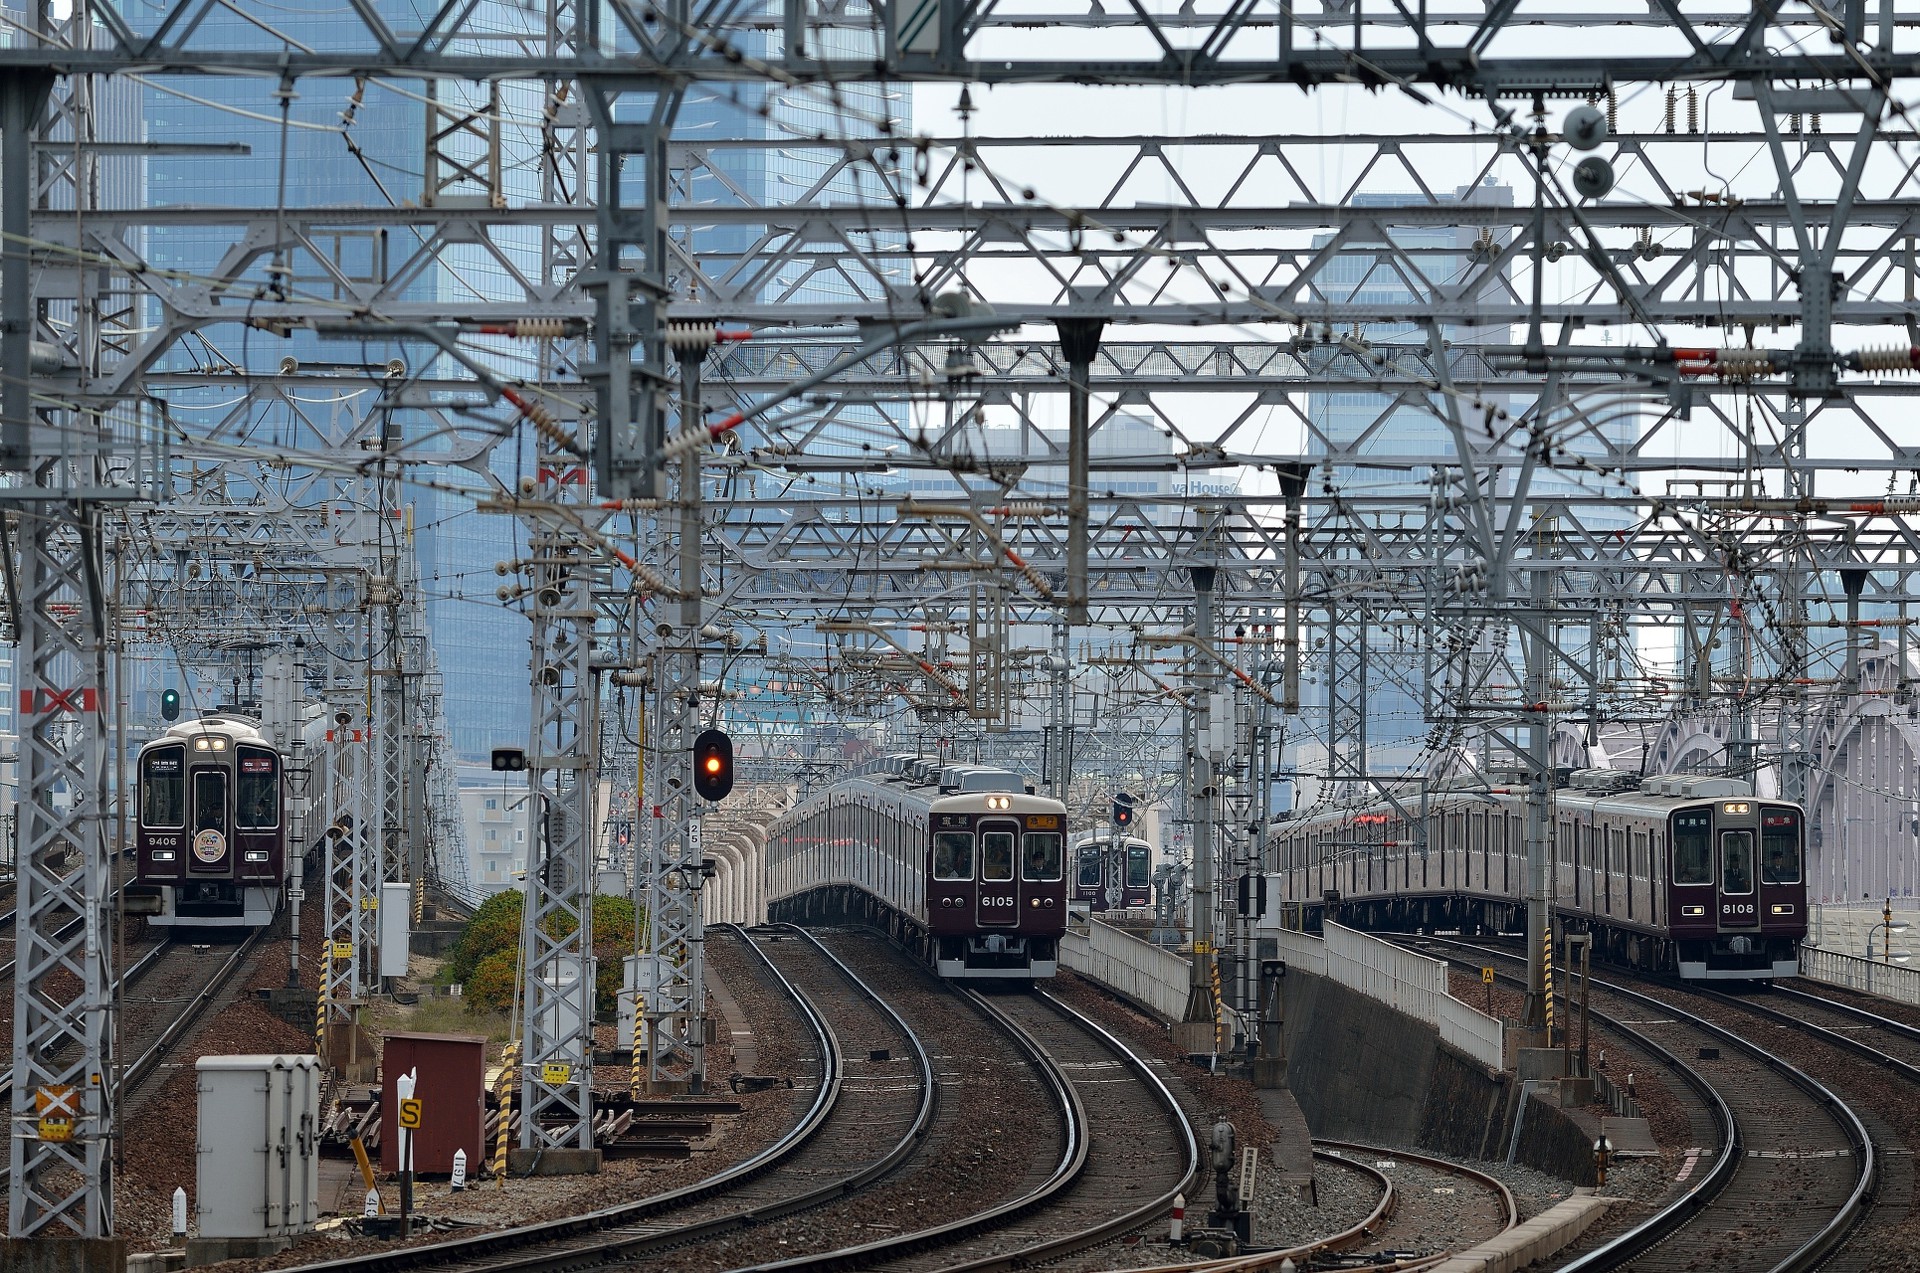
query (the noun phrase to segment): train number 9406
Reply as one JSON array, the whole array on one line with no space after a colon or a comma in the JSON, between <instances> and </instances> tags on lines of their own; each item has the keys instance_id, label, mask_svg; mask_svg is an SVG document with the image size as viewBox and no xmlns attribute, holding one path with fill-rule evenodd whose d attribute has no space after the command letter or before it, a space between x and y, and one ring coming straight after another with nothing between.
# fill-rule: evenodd
<instances>
[{"instance_id":1,"label":"train number 9406","mask_svg":"<svg viewBox=\"0 0 1920 1273\"><path fill-rule=\"evenodd\" d=\"M982 895L980 901L983 907L1013 907L1015 899L1011 896Z\"/></svg>"}]
</instances>

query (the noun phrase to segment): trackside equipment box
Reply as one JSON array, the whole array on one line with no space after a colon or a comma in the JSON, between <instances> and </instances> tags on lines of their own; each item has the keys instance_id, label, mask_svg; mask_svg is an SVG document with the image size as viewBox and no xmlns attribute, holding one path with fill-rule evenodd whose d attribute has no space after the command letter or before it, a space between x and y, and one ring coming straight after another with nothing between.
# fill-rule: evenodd
<instances>
[{"instance_id":1,"label":"trackside equipment box","mask_svg":"<svg viewBox=\"0 0 1920 1273\"><path fill-rule=\"evenodd\" d=\"M298 1235L311 1231L319 1215L319 1059L310 1055L204 1056L197 1061L198 1120L196 1214L200 1238L257 1238Z\"/></svg>"}]
</instances>

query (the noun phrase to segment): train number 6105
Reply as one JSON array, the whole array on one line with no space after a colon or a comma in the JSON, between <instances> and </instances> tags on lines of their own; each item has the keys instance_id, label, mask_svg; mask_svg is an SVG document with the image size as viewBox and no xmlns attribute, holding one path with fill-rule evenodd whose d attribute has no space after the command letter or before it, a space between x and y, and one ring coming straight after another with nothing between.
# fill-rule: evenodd
<instances>
[{"instance_id":1,"label":"train number 6105","mask_svg":"<svg viewBox=\"0 0 1920 1273\"><path fill-rule=\"evenodd\" d=\"M1002 896L982 895L981 904L986 907L1012 907L1015 899L1011 896Z\"/></svg>"}]
</instances>

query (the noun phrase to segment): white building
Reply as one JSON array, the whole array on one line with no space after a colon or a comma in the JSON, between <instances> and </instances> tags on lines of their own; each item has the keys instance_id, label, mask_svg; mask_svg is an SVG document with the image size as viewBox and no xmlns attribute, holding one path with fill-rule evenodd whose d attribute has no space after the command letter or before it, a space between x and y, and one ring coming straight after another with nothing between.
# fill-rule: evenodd
<instances>
[{"instance_id":1,"label":"white building","mask_svg":"<svg viewBox=\"0 0 1920 1273\"><path fill-rule=\"evenodd\" d=\"M470 860L470 874L476 898L483 899L506 889L519 887L526 868L528 834L526 786L523 775L495 773L478 766L462 766L459 775L459 794Z\"/></svg>"}]
</instances>

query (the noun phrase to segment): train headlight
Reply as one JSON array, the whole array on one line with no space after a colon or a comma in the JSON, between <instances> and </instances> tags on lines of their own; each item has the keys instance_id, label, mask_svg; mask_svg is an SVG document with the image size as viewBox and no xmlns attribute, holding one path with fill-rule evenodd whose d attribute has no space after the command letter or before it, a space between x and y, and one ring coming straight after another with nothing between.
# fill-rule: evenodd
<instances>
[{"instance_id":1,"label":"train headlight","mask_svg":"<svg viewBox=\"0 0 1920 1273\"><path fill-rule=\"evenodd\" d=\"M264 863L268 861L269 857L268 852L262 851L248 851L243 855L245 862L258 863Z\"/></svg>"},{"instance_id":2,"label":"train headlight","mask_svg":"<svg viewBox=\"0 0 1920 1273\"><path fill-rule=\"evenodd\" d=\"M1037 908L1041 905L1041 900L1037 897L1030 898L1030 907Z\"/></svg>"},{"instance_id":3,"label":"train headlight","mask_svg":"<svg viewBox=\"0 0 1920 1273\"><path fill-rule=\"evenodd\" d=\"M158 862L173 862L176 858L176 853L172 850L154 850L151 855L153 861Z\"/></svg>"},{"instance_id":4,"label":"train headlight","mask_svg":"<svg viewBox=\"0 0 1920 1273\"><path fill-rule=\"evenodd\" d=\"M1051 908L1055 906L1055 899L1051 897L1044 898L1044 907Z\"/></svg>"},{"instance_id":5,"label":"train headlight","mask_svg":"<svg viewBox=\"0 0 1920 1273\"><path fill-rule=\"evenodd\" d=\"M1775 904L1770 907L1771 914L1776 915L1789 915L1794 913L1794 906L1791 904Z\"/></svg>"},{"instance_id":6,"label":"train headlight","mask_svg":"<svg viewBox=\"0 0 1920 1273\"><path fill-rule=\"evenodd\" d=\"M988 796L986 800L987 808L991 810L1005 810L1010 809L1011 803L1009 796L999 795L997 796Z\"/></svg>"},{"instance_id":7,"label":"train headlight","mask_svg":"<svg viewBox=\"0 0 1920 1273\"><path fill-rule=\"evenodd\" d=\"M1706 913L1706 909L1704 905L1685 905L1681 908L1683 917L1703 917Z\"/></svg>"}]
</instances>

